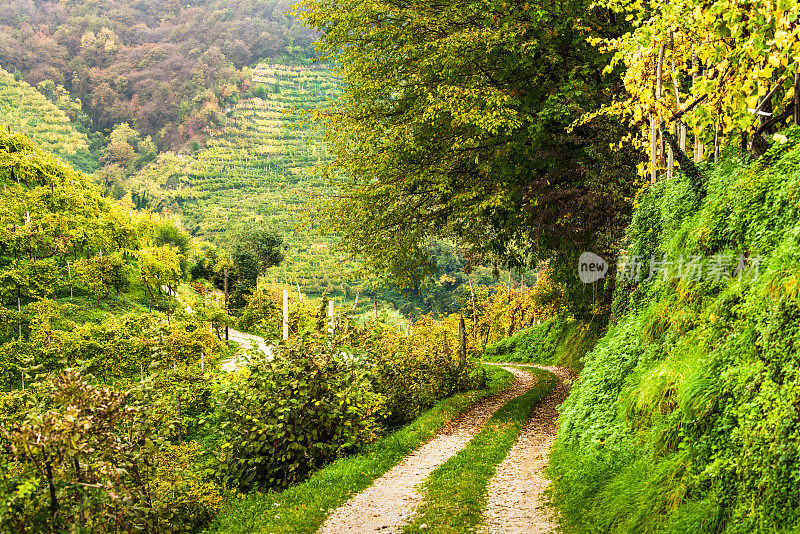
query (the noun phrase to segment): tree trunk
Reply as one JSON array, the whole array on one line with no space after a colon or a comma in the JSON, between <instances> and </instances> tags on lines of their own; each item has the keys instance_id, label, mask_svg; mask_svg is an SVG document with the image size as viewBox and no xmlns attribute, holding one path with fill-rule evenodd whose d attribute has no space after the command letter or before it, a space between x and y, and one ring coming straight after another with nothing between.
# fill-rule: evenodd
<instances>
[{"instance_id":1,"label":"tree trunk","mask_svg":"<svg viewBox=\"0 0 800 534\"><path fill-rule=\"evenodd\" d=\"M462 313L459 318L459 339L460 361L459 366L461 370L465 369L467 364L467 349L466 344L465 323Z\"/></svg>"},{"instance_id":2,"label":"tree trunk","mask_svg":"<svg viewBox=\"0 0 800 534\"><path fill-rule=\"evenodd\" d=\"M86 521L84 505L84 496L83 492L79 490L79 498L78 519L78 523L82 530L86 525ZM74 466L76 473L76 479L79 485L84 482L82 474L80 468L80 464L78 458L74 456L73 460L74 462Z\"/></svg>"},{"instance_id":3,"label":"tree trunk","mask_svg":"<svg viewBox=\"0 0 800 534\"><path fill-rule=\"evenodd\" d=\"M54 483L51 460L45 461L46 475L48 481L50 501L50 509L51 515L54 519L57 516L59 507L58 502L56 495L56 491Z\"/></svg>"},{"instance_id":4,"label":"tree trunk","mask_svg":"<svg viewBox=\"0 0 800 534\"><path fill-rule=\"evenodd\" d=\"M478 319L476 305L475 293L473 285L471 279L469 279L470 288L471 296L471 300L473 315L473 340L477 345L477 336L478 334L477 329Z\"/></svg>"}]
</instances>

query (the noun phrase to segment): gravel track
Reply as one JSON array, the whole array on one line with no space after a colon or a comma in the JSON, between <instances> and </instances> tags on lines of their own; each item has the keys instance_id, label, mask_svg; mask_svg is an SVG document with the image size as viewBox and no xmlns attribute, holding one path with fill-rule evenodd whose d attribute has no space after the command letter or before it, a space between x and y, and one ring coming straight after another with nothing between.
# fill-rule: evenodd
<instances>
[{"instance_id":1,"label":"gravel track","mask_svg":"<svg viewBox=\"0 0 800 534\"><path fill-rule=\"evenodd\" d=\"M228 327L228 339L235 342L240 346L240 350L237 354L230 358L221 362L221 368L228 372L232 372L242 367L248 362L245 352L255 347L269 357L274 357L273 346L267 343L262 337L237 331ZM194 310L182 300L175 290L174 290L163 284L162 290L167 294L177 299L184 308L188 314L193 314Z\"/></svg>"},{"instance_id":2,"label":"gravel track","mask_svg":"<svg viewBox=\"0 0 800 534\"><path fill-rule=\"evenodd\" d=\"M319 530L318 534L398 533L423 500L415 487L426 479L432 471L456 454L479 432L489 418L502 406L510 400L524 393L534 385L536 379L529 373L509 367L502 367L515 375L516 381L512 386L493 396L479 402L440 431L428 442L380 477L367 489L351 498L348 502L334 511Z\"/></svg>"},{"instance_id":3,"label":"gravel track","mask_svg":"<svg viewBox=\"0 0 800 534\"><path fill-rule=\"evenodd\" d=\"M550 448L555 438L558 424L558 408L568 395L575 373L565 368L530 365L554 373L559 379L559 383L552 393L535 406L517 441L497 470L488 487L488 501L483 532L490 534L536 534L558 531L552 513L545 504L543 494L549 484L542 471L547 465Z\"/></svg>"}]
</instances>

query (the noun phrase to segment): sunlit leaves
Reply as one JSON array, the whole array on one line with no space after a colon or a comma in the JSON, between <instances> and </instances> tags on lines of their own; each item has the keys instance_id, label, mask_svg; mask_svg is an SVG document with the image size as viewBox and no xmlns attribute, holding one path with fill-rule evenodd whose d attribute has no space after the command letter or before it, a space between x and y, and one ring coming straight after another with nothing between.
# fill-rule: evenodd
<instances>
[{"instance_id":1,"label":"sunlit leaves","mask_svg":"<svg viewBox=\"0 0 800 534\"><path fill-rule=\"evenodd\" d=\"M581 1L558 5L480 0L453 4L310 0L300 4L299 14L322 34L319 49L345 79L344 93L334 106L320 113L336 160L326 172L343 194L328 204L324 213L330 228L344 238L344 247L377 271L390 273L401 285L413 286L430 271L429 239L438 238L454 239L473 257L513 264L544 258L557 248L572 246L579 238L562 239L564 233L581 230L574 212L587 206L577 200L596 183L586 175L600 168L583 149L602 135L603 125L568 133L565 128L576 118L607 100L610 92L603 87L601 57L585 40L592 35L618 31L606 14ZM557 201L543 200L548 194L576 201L569 208L554 214ZM610 182L618 178L614 173L601 172Z\"/></svg>"},{"instance_id":2,"label":"sunlit leaves","mask_svg":"<svg viewBox=\"0 0 800 534\"><path fill-rule=\"evenodd\" d=\"M756 108L760 99L777 84L783 85L772 97L775 112L782 111L794 96L793 78L800 62L800 25L796 24L800 7L795 0L783 0L776 3L762 1L747 3L723 0L706 3L690 0L667 1L655 0L639 4L632 9L630 4L609 0L602 4L639 21L631 31L619 38L603 41L601 45L616 52L614 62L624 64L627 70L624 80L629 97L618 103L617 111L625 110L641 127L641 145L649 134L648 120L657 114L665 119L707 94L706 100L682 117L702 143L712 142L716 128L732 144L738 142L740 131L754 131L759 121L747 110ZM656 99L656 66L659 49L664 49L661 99ZM674 85L678 85L677 101Z\"/></svg>"}]
</instances>

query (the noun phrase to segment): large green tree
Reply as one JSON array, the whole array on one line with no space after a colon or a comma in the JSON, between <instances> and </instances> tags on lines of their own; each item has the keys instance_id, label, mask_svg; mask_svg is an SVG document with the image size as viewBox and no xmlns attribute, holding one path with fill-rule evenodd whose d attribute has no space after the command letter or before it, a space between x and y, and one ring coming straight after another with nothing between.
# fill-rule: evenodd
<instances>
[{"instance_id":1,"label":"large green tree","mask_svg":"<svg viewBox=\"0 0 800 534\"><path fill-rule=\"evenodd\" d=\"M432 238L451 238L473 259L520 267L546 259L560 263L575 277L573 262L581 248L613 255L629 216L635 184L635 165L640 155L626 145L610 146L623 135L622 128L603 118L578 121L611 100L622 88L617 72L603 73L608 58L588 43L588 38L618 36L623 29L612 13L582 0L559 2L469 0L462 2L377 0L306 0L298 9L305 21L321 33L319 49L344 78L343 92L330 108L319 113L336 160L326 169L341 193L323 209L330 228L342 236L348 252L364 257L374 270L392 273L401 284L415 285L431 268L428 244Z\"/></svg>"},{"instance_id":2,"label":"large green tree","mask_svg":"<svg viewBox=\"0 0 800 534\"><path fill-rule=\"evenodd\" d=\"M285 247L282 237L268 228L247 225L238 229L235 233L231 245L231 259L234 269L234 274L239 280L240 289L248 292L255 288L259 275L264 273L269 268L280 264L284 258Z\"/></svg>"}]
</instances>

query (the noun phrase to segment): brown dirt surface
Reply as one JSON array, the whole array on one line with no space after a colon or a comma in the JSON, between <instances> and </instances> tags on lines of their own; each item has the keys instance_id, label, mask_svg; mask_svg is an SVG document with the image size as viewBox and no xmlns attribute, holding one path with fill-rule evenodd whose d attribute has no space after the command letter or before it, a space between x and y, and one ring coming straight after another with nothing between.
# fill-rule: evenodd
<instances>
[{"instance_id":1,"label":"brown dirt surface","mask_svg":"<svg viewBox=\"0 0 800 534\"><path fill-rule=\"evenodd\" d=\"M437 433L432 439L376 480L369 488L351 498L347 503L333 511L317 533L324 534L397 533L421 504L421 497L415 487L428 477L432 471L456 454L478 433L493 414L508 401L526 392L535 382L535 378L529 373L508 367L503 367L515 375L516 381L512 386L494 396L480 401Z\"/></svg>"},{"instance_id":2,"label":"brown dirt surface","mask_svg":"<svg viewBox=\"0 0 800 534\"><path fill-rule=\"evenodd\" d=\"M568 395L576 374L565 368L533 365L538 368L553 372L559 379L559 383L552 393L535 406L517 441L497 470L488 487L488 501L483 532L490 534L533 534L554 532L558 530L552 511L545 505L544 494L549 482L542 474L548 462L549 451L556 435L558 424L558 408Z\"/></svg>"}]
</instances>

